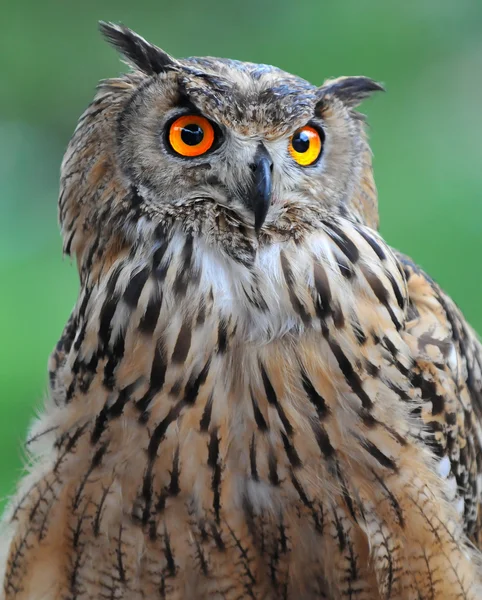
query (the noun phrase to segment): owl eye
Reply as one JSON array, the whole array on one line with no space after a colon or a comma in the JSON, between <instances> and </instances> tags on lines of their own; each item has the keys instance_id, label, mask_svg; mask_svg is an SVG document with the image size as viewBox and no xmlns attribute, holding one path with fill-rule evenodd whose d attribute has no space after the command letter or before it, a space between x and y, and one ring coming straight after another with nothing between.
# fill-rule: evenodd
<instances>
[{"instance_id":1,"label":"owl eye","mask_svg":"<svg viewBox=\"0 0 482 600\"><path fill-rule=\"evenodd\" d=\"M308 166L314 164L320 156L323 148L324 134L322 130L318 130L311 126L306 126L297 130L290 139L289 146L289 151L294 160L301 166Z\"/></svg>"},{"instance_id":2,"label":"owl eye","mask_svg":"<svg viewBox=\"0 0 482 600\"><path fill-rule=\"evenodd\" d=\"M194 157L202 155L209 151L213 145L215 137L214 128L207 118L199 115L184 115L174 120L171 124L168 131L168 138L169 144L173 151L178 154L185 157Z\"/></svg>"}]
</instances>

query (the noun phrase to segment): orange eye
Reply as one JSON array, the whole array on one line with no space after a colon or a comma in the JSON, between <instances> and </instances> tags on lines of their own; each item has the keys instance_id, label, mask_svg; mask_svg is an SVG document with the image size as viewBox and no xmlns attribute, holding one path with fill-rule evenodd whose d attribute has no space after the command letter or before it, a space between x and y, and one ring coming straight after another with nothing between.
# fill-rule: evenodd
<instances>
[{"instance_id":1,"label":"orange eye","mask_svg":"<svg viewBox=\"0 0 482 600\"><path fill-rule=\"evenodd\" d=\"M168 140L173 150L178 154L185 157L194 157L199 156L207 152L213 145L215 136L213 126L205 117L198 115L185 115L176 119L170 126L168 134Z\"/></svg>"},{"instance_id":2,"label":"orange eye","mask_svg":"<svg viewBox=\"0 0 482 600\"><path fill-rule=\"evenodd\" d=\"M289 147L289 151L294 160L301 166L308 166L313 164L318 159L321 154L324 139L324 135L318 130L310 126L305 126L296 131L290 139Z\"/></svg>"}]
</instances>

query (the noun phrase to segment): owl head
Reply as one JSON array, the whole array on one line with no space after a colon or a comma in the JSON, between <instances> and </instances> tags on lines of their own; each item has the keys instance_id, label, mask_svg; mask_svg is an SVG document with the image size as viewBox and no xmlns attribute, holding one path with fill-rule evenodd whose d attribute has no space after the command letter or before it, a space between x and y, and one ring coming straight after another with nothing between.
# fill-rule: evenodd
<instances>
[{"instance_id":1,"label":"owl head","mask_svg":"<svg viewBox=\"0 0 482 600\"><path fill-rule=\"evenodd\" d=\"M237 260L249 261L260 245L288 237L297 238L316 227L320 217L329 213L347 216L376 229L378 222L376 194L372 176L371 155L365 134L363 117L354 110L363 99L383 87L366 77L345 77L327 81L319 87L272 66L215 58L176 59L125 27L101 23L102 33L133 69L121 78L101 81L96 96L79 121L63 161L59 207L66 252L76 254L81 270L89 269L96 256L102 253L105 261L123 247L162 230L180 228Z\"/></svg>"}]
</instances>

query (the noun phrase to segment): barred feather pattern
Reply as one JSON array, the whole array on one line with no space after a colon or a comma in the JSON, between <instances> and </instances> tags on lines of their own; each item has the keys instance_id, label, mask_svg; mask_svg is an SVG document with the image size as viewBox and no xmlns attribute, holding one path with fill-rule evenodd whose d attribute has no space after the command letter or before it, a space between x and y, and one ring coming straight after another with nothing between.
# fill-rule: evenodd
<instances>
[{"instance_id":1,"label":"barred feather pattern","mask_svg":"<svg viewBox=\"0 0 482 600\"><path fill-rule=\"evenodd\" d=\"M375 232L345 219L327 218L301 246L289 241L260 249L251 268L220 258L195 238L177 230L149 239L146 233L95 282L86 281L81 296L51 360L51 404L33 430L30 443L45 448L26 488L12 506L13 534L5 577L5 598L182 598L186 597L319 598L478 598L480 591L476 551L470 548L449 486L441 480L431 445L445 453L444 441L455 437L464 460L453 461L456 481L464 481L465 522L472 528L477 516L476 449L466 373L469 367L458 348L439 335L441 322L453 340L456 324L449 328L449 317L457 314L409 261L398 259ZM444 417L450 432L439 432L437 402L454 403ZM419 332L426 309L434 323ZM467 342L477 344L467 331L458 332ZM456 387L463 409L448 390Z\"/></svg>"}]
</instances>

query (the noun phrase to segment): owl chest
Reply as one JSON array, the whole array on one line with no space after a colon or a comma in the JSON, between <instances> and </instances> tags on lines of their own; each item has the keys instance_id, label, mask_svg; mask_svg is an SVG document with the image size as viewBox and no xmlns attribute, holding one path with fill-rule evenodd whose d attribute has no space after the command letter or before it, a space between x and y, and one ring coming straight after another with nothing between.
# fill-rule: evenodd
<instances>
[{"instance_id":1,"label":"owl chest","mask_svg":"<svg viewBox=\"0 0 482 600\"><path fill-rule=\"evenodd\" d=\"M193 597L202 580L206 596L231 597L222 586L233 585L233 597L243 597L249 585L255 598L289 597L288 584L308 597L322 597L321 559L345 548L348 538L361 544L358 553L366 552L357 523L356 488L348 493L347 482L371 472L373 459L360 445L369 445L361 412L376 399L361 382L363 351L356 339L355 325L365 326L365 321L350 321L354 301L364 310L371 302L365 291L355 298L353 279L343 279L328 261L301 260L276 248L263 256L262 270L233 272L190 249L170 255L167 249L155 270L127 262L79 307L87 306L67 356L54 353L53 362L58 364L52 394L62 409L56 413L54 426L62 433L55 444L58 457L52 475L65 492L61 513L70 531L87 522L95 534L98 551L109 551L118 565L119 543L124 554L140 552L144 560L136 563L136 578L145 585L161 586L160 575L173 591L165 597ZM373 429L370 448L380 441L382 462L396 452L396 440ZM371 326L385 328L389 313ZM391 411L389 422L397 429L397 411ZM367 322L373 313L359 311Z\"/></svg>"},{"instance_id":2,"label":"owl chest","mask_svg":"<svg viewBox=\"0 0 482 600\"><path fill-rule=\"evenodd\" d=\"M211 354L204 335L205 352L194 351L195 360L177 366L169 363L162 389L148 399L149 388L141 385L133 391L120 416L109 418L107 425L92 447L93 431L84 446L91 458L81 466L78 460L82 449L79 445L73 481L84 520L98 521L99 539L115 553L121 527L126 558L137 545L143 549L138 575L141 587L159 585L158 579L162 573L171 592L165 597L215 597L230 588L225 597L245 597L247 579L254 598L296 597L302 589L305 597L321 597L320 559L329 540L336 539L336 520L333 514L333 494L337 486L333 462L322 451L337 443L335 428L313 429L312 419L317 411L300 397L304 382L296 380L303 351L287 353L277 345L244 349L228 347ZM91 465L100 451L103 455L93 471ZM331 384L317 379L316 386ZM150 567L156 563L156 575ZM199 344L194 334L192 344Z\"/></svg>"},{"instance_id":3,"label":"owl chest","mask_svg":"<svg viewBox=\"0 0 482 600\"><path fill-rule=\"evenodd\" d=\"M317 410L300 396L304 383L297 378L304 350L284 342L264 345L236 345L227 332L224 344L218 328L207 330L205 325L194 330L183 363L171 357L180 351L179 332L166 342L168 356L162 381L158 375L162 365L158 340L151 349L147 343L137 357L136 345L126 345L125 359L119 364L113 389L106 390L104 374L109 358L103 358L98 366L99 377L93 379L83 399L83 416L76 398L65 410L71 431L59 445L59 458L45 485L59 486L56 518L65 523L64 532L77 531L75 540L66 540L72 556L81 548L89 548L89 554L79 568L78 578L95 596L101 588L93 586L99 566L112 562L112 576L118 576L119 551L133 592L148 594L150 589L158 590L164 580L166 598L245 597L248 580L251 598L297 597L301 589L307 598L320 596L322 583L318 572L322 542L335 533L334 518L328 518L330 466L321 453L311 422ZM149 374L132 383L132 372ZM82 419L79 430L71 424Z\"/></svg>"}]
</instances>

